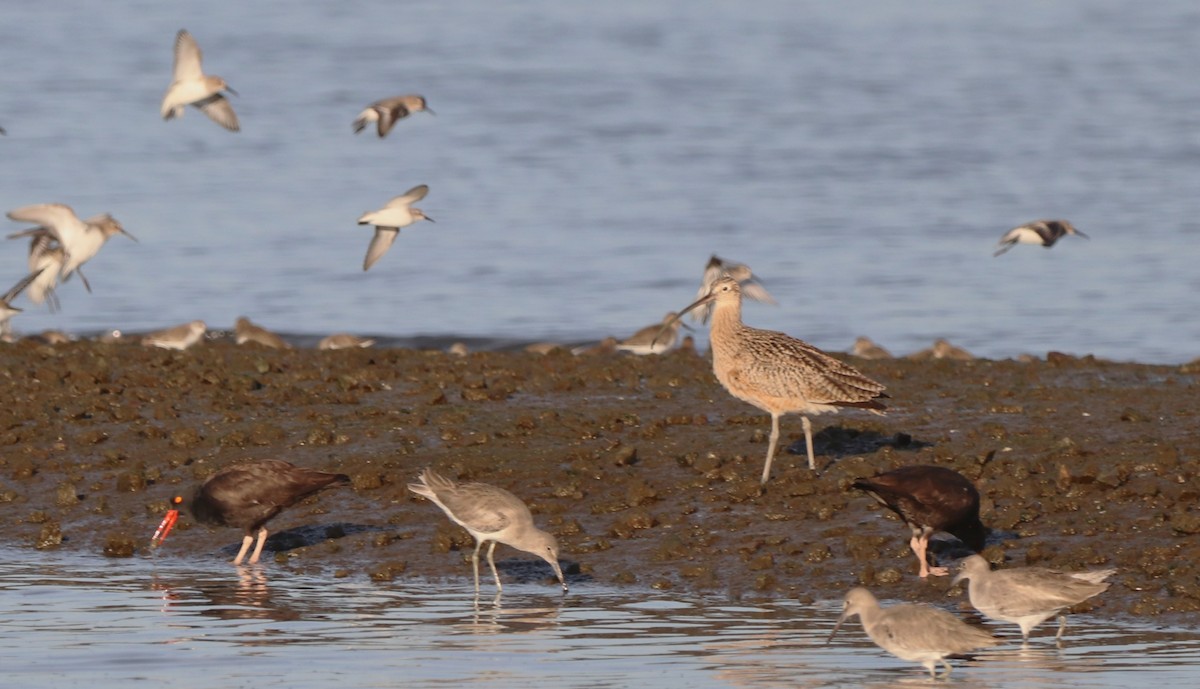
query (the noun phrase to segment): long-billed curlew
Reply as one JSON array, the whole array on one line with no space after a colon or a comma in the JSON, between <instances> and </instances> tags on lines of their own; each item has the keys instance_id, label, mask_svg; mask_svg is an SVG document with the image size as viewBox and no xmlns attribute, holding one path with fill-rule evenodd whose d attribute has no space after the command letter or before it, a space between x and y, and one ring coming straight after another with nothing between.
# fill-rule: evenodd
<instances>
[{"instance_id":1,"label":"long-billed curlew","mask_svg":"<svg viewBox=\"0 0 1200 689\"><path fill-rule=\"evenodd\" d=\"M1031 244L1039 244L1046 248L1050 248L1061 238L1066 235L1075 235L1088 239L1088 235L1078 230L1068 220L1038 220L1012 229L1005 233L1000 240L994 256L998 256L1006 252L1018 243Z\"/></svg>"},{"instance_id":2,"label":"long-billed curlew","mask_svg":"<svg viewBox=\"0 0 1200 689\"><path fill-rule=\"evenodd\" d=\"M836 412L842 407L856 407L878 412L886 407L878 401L886 387L867 377L851 366L798 339L779 332L747 327L741 320L741 290L738 280L727 275L715 280L709 293L680 312L680 317L699 306L714 304L710 337L715 375L730 394L771 414L772 428L762 479L763 485L767 481L779 438L779 417L787 413L802 413L809 467L815 470L811 423L807 416L828 412Z\"/></svg>"}]
</instances>

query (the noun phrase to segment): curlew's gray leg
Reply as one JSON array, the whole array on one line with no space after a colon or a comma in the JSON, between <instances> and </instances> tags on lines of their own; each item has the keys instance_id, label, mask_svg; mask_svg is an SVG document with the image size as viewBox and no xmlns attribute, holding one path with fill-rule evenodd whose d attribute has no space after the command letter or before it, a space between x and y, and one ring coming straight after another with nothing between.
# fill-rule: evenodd
<instances>
[{"instance_id":1,"label":"curlew's gray leg","mask_svg":"<svg viewBox=\"0 0 1200 689\"><path fill-rule=\"evenodd\" d=\"M780 430L779 429L779 414L772 412L771 416L772 422L772 428L769 441L769 445L764 468L760 484L765 485L769 478L772 463L777 447Z\"/></svg>"},{"instance_id":2,"label":"curlew's gray leg","mask_svg":"<svg viewBox=\"0 0 1200 689\"><path fill-rule=\"evenodd\" d=\"M479 552L483 542L482 540L478 540L472 555L472 560L474 576L475 589L477 596L480 590L479 577Z\"/></svg>"},{"instance_id":3,"label":"curlew's gray leg","mask_svg":"<svg viewBox=\"0 0 1200 689\"><path fill-rule=\"evenodd\" d=\"M265 543L268 533L267 529L264 527L259 529L257 542L254 550L249 560L249 563L253 564L258 562L260 555Z\"/></svg>"},{"instance_id":4,"label":"curlew's gray leg","mask_svg":"<svg viewBox=\"0 0 1200 689\"><path fill-rule=\"evenodd\" d=\"M494 576L498 592L502 591L502 586L494 561L493 553L497 543L496 541L492 541L487 554L489 565Z\"/></svg>"},{"instance_id":5,"label":"curlew's gray leg","mask_svg":"<svg viewBox=\"0 0 1200 689\"><path fill-rule=\"evenodd\" d=\"M811 423L807 416L802 416L802 424L805 435L807 454L809 466L810 470L816 471L812 435L812 428Z\"/></svg>"},{"instance_id":6,"label":"curlew's gray leg","mask_svg":"<svg viewBox=\"0 0 1200 689\"><path fill-rule=\"evenodd\" d=\"M252 535L248 534L244 536L241 548L232 563L236 565L241 563L254 539Z\"/></svg>"}]
</instances>

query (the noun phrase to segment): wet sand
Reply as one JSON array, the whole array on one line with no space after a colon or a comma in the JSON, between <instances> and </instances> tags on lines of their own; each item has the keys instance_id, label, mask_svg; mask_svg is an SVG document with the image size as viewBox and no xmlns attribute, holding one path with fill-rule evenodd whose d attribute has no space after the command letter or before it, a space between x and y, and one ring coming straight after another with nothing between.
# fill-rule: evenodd
<instances>
[{"instance_id":1,"label":"wet sand","mask_svg":"<svg viewBox=\"0 0 1200 689\"><path fill-rule=\"evenodd\" d=\"M147 542L174 494L186 494L219 467L244 459L279 458L352 476L352 487L331 490L286 511L270 525L283 536L264 557L269 568L369 576L385 585L401 585L405 577L470 577L471 536L405 488L423 466L508 488L529 502L538 523L557 535L574 595L586 595L586 582L817 600L838 598L853 584L867 584L883 598L934 601L954 594L947 578L918 579L907 528L849 485L855 479L911 463L951 467L975 481L984 497L982 519L995 531L984 554L993 562L1066 568L1118 567L1112 589L1080 608L1100 614L1186 621L1200 608L1200 483L1200 366L1149 366L1050 354L1039 361L851 360L863 372L889 386L886 417L855 411L813 417L819 474L807 470L799 417L783 417L783 446L795 444L800 454L781 451L766 490L759 488L770 417L728 395L715 380L707 357L683 350L659 357L481 352L463 356L403 349L273 350L212 340L183 353L87 341L53 346L26 341L0 348L5 381L0 388L0 505L7 542L30 548L60 548L119 557L147 557ZM186 513L157 558L230 558L241 538L237 531L194 525ZM496 552L504 578L550 578L545 563L502 546ZM948 540L932 546L948 559L962 552Z\"/></svg>"}]
</instances>

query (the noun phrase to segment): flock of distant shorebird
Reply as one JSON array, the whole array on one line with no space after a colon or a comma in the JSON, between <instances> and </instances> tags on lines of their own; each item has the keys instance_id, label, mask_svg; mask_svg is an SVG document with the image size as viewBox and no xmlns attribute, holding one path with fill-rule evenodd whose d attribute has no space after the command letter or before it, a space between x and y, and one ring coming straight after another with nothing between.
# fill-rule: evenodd
<instances>
[{"instance_id":1,"label":"flock of distant shorebird","mask_svg":"<svg viewBox=\"0 0 1200 689\"><path fill-rule=\"evenodd\" d=\"M729 393L771 415L771 432L760 483L767 484L780 438L780 417L801 414L809 469L816 471L810 416L852 407L882 414L885 386L808 343L785 334L749 327L741 321L742 297L775 302L748 266L713 257L707 266L695 302L612 347L640 355L664 352L675 344L682 317L691 312L702 322L711 319L710 336L714 374ZM231 465L209 477L187 502L196 521L243 529L245 538L233 563L258 562L267 536L266 523L286 507L331 485L350 483L348 476L299 467L281 460L263 460ZM930 566L927 545L933 532L947 532L978 554L988 533L979 520L979 494L968 479L946 468L921 465L901 468L853 483L899 515L912 531L911 547L918 560L920 577L950 574L946 567ZM479 552L488 543L487 557L498 591L502 588L492 553L499 542L544 558L566 592L555 537L536 527L526 503L505 489L481 483L459 483L426 468L409 490L429 500L474 537L476 544L472 557L476 593L479 589ZM1031 629L1057 614L1061 639L1067 609L1107 589L1112 570L1070 573L1038 568L1010 568L994 571L982 556L966 557L954 581L967 580L969 601L988 618L1018 624L1026 641ZM56 286L74 274L91 290L80 269L116 233L132 236L109 214L80 220L68 205L42 204L14 209L8 217L34 226L9 237L30 238L29 271L0 301L0 320L6 330L16 296L27 288L31 301L57 307ZM830 638L849 617L859 616L867 635L881 647L901 658L919 662L935 675L938 662L950 672L945 658L999 643L988 631L928 605L905 604L883 608L868 590L856 587L845 596L843 612ZM173 80L163 99L160 113L167 120L181 116L190 104L230 131L239 131L239 122L225 92L237 94L222 78L202 72L200 47L185 29L176 35ZM382 210L365 213L358 222L376 227L362 269L367 270L390 248L401 228L429 218L412 205L427 195L429 187L420 185L391 200ZM416 111L430 111L423 96L407 95L373 102L352 123L356 134L375 122L379 137L385 137L397 121ZM1086 236L1065 220L1045 220L1012 229L1001 238L997 256L1019 243L1051 246L1064 235ZM142 337L144 345L186 350L205 336L205 323L195 321ZM234 327L237 341L287 348L283 339L242 317ZM336 334L322 342L322 348L371 346L371 340ZM178 512L173 508L151 541L155 547L164 541ZM877 345L861 339L854 349L864 356L877 356ZM932 356L954 356L950 344L939 341Z\"/></svg>"}]
</instances>

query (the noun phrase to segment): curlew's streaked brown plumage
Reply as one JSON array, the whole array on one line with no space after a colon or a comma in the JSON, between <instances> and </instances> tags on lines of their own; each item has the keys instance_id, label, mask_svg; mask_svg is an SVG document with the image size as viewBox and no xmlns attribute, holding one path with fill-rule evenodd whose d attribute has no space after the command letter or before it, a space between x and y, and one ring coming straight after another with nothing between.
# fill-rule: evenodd
<instances>
[{"instance_id":1,"label":"curlew's streaked brown plumage","mask_svg":"<svg viewBox=\"0 0 1200 689\"><path fill-rule=\"evenodd\" d=\"M419 95L402 95L379 100L373 103L363 110L355 120L353 126L356 134L362 131L371 122L377 122L377 131L379 138L385 137L397 121L406 117L412 113L422 111L435 114L427 105L425 98Z\"/></svg>"},{"instance_id":2,"label":"curlew's streaked brown plumage","mask_svg":"<svg viewBox=\"0 0 1200 689\"><path fill-rule=\"evenodd\" d=\"M879 401L885 386L865 376L856 369L803 341L780 332L758 329L745 325L741 319L742 290L738 279L725 275L715 281L709 293L680 312L680 317L698 307L713 304L713 311L710 337L715 375L730 394L770 414L772 427L762 479L763 485L768 480L779 437L779 417L788 413L802 414L809 467L815 471L810 415L837 411L843 407L854 407L879 412L886 407Z\"/></svg>"}]
</instances>

